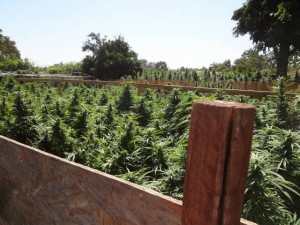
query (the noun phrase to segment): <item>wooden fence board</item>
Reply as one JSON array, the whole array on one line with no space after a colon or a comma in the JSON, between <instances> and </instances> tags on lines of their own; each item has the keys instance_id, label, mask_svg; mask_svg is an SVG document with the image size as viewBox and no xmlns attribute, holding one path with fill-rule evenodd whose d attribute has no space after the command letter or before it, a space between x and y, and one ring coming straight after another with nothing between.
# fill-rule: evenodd
<instances>
[{"instance_id":1,"label":"wooden fence board","mask_svg":"<svg viewBox=\"0 0 300 225\"><path fill-rule=\"evenodd\" d=\"M183 205L182 225L239 225L248 166L254 119L255 108L250 105L216 101L194 101L192 109L187 163L186 170Z\"/></svg>"},{"instance_id":2,"label":"wooden fence board","mask_svg":"<svg viewBox=\"0 0 300 225\"><path fill-rule=\"evenodd\" d=\"M195 87L176 85L153 84L144 83L116 81L111 81L89 80L84 80L68 79L62 80L64 79L36 78L15 78L19 81L24 82L39 82L72 83L84 84L107 85L114 85L118 86L123 85L127 83L132 85L139 89L149 88L152 89L159 89L170 90L176 88L186 91L196 91L202 93L215 93L221 89L200 87ZM229 95L244 95L256 98L262 98L271 95L275 95L275 93L270 91L257 91L251 90L229 89L222 89L221 88L222 92ZM297 95L297 93L288 93L287 96L293 97ZM58 85L58 92L60 90Z\"/></svg>"},{"instance_id":3,"label":"wooden fence board","mask_svg":"<svg viewBox=\"0 0 300 225\"><path fill-rule=\"evenodd\" d=\"M0 136L0 189L1 193L0 212L0 217L9 224L42 224L46 225L55 224L74 224L133 225L150 224L164 225L169 224L180 225L181 211L181 201L176 200L156 192L92 169L57 157Z\"/></svg>"},{"instance_id":4,"label":"wooden fence board","mask_svg":"<svg viewBox=\"0 0 300 225\"><path fill-rule=\"evenodd\" d=\"M255 115L255 109L252 105L240 104L235 103L234 108L232 126L231 133L231 137L226 168L226 176L224 179L224 197L223 195L221 222L222 225L232 225L239 224L242 209L242 205L244 196L244 191L245 189L249 163L251 146Z\"/></svg>"}]
</instances>

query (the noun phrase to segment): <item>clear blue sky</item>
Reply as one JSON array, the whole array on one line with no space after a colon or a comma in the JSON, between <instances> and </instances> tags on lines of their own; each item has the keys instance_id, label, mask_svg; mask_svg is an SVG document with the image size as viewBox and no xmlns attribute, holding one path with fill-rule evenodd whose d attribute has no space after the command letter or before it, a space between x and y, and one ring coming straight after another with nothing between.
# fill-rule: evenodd
<instances>
[{"instance_id":1,"label":"clear blue sky","mask_svg":"<svg viewBox=\"0 0 300 225\"><path fill-rule=\"evenodd\" d=\"M16 41L17 46L23 58L27 57L34 63L38 65L49 65L61 62L79 61L86 55L81 50L82 43L87 39L87 35L91 32L100 33L111 38L121 34L140 58L155 62L165 60L170 68L178 68L182 66L198 68L209 65L214 62L222 62L227 59L235 60L240 57L243 51L252 47L252 43L248 36L235 38L231 32L236 23L230 19L234 10L242 6L244 0L232 0L228 1L214 0L104 0L1 0L0 9L0 27L5 35L10 36L12 40Z\"/></svg>"}]
</instances>

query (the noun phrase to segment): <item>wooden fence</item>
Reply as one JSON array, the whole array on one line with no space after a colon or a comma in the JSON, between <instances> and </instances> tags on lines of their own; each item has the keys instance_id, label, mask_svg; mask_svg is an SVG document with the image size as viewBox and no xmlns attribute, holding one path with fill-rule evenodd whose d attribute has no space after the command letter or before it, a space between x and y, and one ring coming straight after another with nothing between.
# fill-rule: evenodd
<instances>
[{"instance_id":1,"label":"wooden fence","mask_svg":"<svg viewBox=\"0 0 300 225\"><path fill-rule=\"evenodd\" d=\"M247 174L254 120L255 108L251 105L217 101L194 101L192 111L183 202L168 197L156 192L84 166L71 162L0 136L0 223L13 225L22 224L60 224L142 225L254 225L254 223L240 219Z\"/></svg>"},{"instance_id":2,"label":"wooden fence","mask_svg":"<svg viewBox=\"0 0 300 225\"><path fill-rule=\"evenodd\" d=\"M63 79L41 78L15 78L21 82L54 82L57 86L58 92L61 92L61 84L64 83L85 84L100 85L124 85L126 82L136 87L139 91L146 88L153 89L159 89L170 90L176 88L186 91L196 91L202 93L215 93L221 89L212 88L198 87L194 87L175 85L154 84L140 83L135 82L111 81L89 80L67 79ZM275 93L270 91L256 91L250 90L228 89L222 89L222 92L229 95L244 95L256 98L260 98L265 97L269 95L275 95ZM292 97L298 95L295 93L288 93L288 95Z\"/></svg>"}]
</instances>

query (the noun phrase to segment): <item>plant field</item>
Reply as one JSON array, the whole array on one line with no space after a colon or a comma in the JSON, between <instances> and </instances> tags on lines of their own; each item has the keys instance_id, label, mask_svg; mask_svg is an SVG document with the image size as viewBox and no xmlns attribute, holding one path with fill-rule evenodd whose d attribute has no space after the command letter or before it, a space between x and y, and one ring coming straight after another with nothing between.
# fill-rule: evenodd
<instances>
[{"instance_id":1,"label":"plant field","mask_svg":"<svg viewBox=\"0 0 300 225\"><path fill-rule=\"evenodd\" d=\"M131 79L137 80L141 82L160 84L167 84L189 86L195 86L212 88L231 89L260 90L263 91L271 91L276 84L273 79L275 78L266 73L258 71L256 72L241 73L237 72L216 72L213 70L197 70L185 68L174 70L165 70L149 69L137 74L135 77L128 77ZM289 85L285 88L294 92L299 90L300 77L297 71L292 77L291 75L288 81Z\"/></svg>"},{"instance_id":2,"label":"plant field","mask_svg":"<svg viewBox=\"0 0 300 225\"><path fill-rule=\"evenodd\" d=\"M253 99L243 96L226 96L221 93L210 95L204 95L190 92L155 90L145 89L139 96L136 89L127 85L121 87L105 86L64 85L60 96L54 85L49 83L27 83L20 85L12 77L5 77L0 84L0 134L48 152L151 188L177 198L182 198L189 123L192 100L197 99L216 99L251 103L257 106L257 112L245 199L243 217L262 225L269 224L299 224L300 206L299 190L300 176L300 96L289 100L284 93L284 83L281 78L278 82L277 95L260 100Z\"/></svg>"}]
</instances>

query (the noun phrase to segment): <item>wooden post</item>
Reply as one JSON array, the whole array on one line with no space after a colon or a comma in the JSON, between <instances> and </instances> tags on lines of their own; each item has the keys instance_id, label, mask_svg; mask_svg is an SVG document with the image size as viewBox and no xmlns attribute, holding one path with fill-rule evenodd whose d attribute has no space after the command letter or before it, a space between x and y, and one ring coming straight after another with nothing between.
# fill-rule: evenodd
<instances>
[{"instance_id":1,"label":"wooden post","mask_svg":"<svg viewBox=\"0 0 300 225\"><path fill-rule=\"evenodd\" d=\"M255 113L255 107L247 104L217 101L195 101L193 104L190 128L188 155L184 188L184 193L182 219L182 225L240 225L240 219L247 174Z\"/></svg>"}]
</instances>

